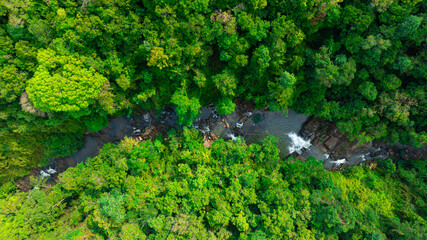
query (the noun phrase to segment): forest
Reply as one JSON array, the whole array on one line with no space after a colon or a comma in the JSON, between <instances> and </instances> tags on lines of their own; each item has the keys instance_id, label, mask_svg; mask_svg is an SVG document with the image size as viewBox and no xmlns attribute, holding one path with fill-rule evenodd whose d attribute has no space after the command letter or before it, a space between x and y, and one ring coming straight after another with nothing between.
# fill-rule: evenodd
<instances>
[{"instance_id":1,"label":"forest","mask_svg":"<svg viewBox=\"0 0 427 240\"><path fill-rule=\"evenodd\" d=\"M253 102L257 108L285 111L290 108L303 113L334 121L349 138L367 142L377 139L388 142L410 143L418 147L427 142L427 114L426 87L427 71L425 1L417 0L328 1L324 0L303 0L285 1L250 0L242 2L233 0L155 0L0 0L0 7L0 171L1 182L27 174L30 168L44 163L50 158L68 156L81 146L84 131L95 132L106 126L109 117L131 114L140 110L160 110L167 106L176 106L180 124L190 125L197 116L199 107L214 103L220 115L234 112L236 99Z\"/></svg>"},{"instance_id":2,"label":"forest","mask_svg":"<svg viewBox=\"0 0 427 240\"><path fill-rule=\"evenodd\" d=\"M372 170L365 166L348 168L344 171L330 172L324 169L321 162L311 158L304 162L292 159L280 160L275 138L269 137L261 144L248 145L240 140L234 142L221 139L214 142L210 148L206 148L197 130L184 128L182 132L171 131L165 136L139 143L130 137L117 144L106 144L98 156L64 172L60 177L60 183L48 188L38 183L34 189L27 193L14 190L14 184L4 185L0 191L0 238L5 239L252 239L364 239L368 240L391 239L427 239L427 185L425 181L427 174L427 161L414 161L402 162L397 166L390 160L378 162L376 169Z\"/></svg>"},{"instance_id":3,"label":"forest","mask_svg":"<svg viewBox=\"0 0 427 240\"><path fill-rule=\"evenodd\" d=\"M426 207L426 159L410 161L383 160L373 162L373 167L365 166L351 167L342 172L329 172L314 158L302 163L292 158L279 159L275 139L269 137L261 143L248 145L242 140L231 142L220 139L206 149L196 130L187 129L197 117L202 106L215 105L219 116L235 112L237 101L249 102L257 108L283 112L284 118L289 109L333 122L350 139L362 143L378 141L423 147L427 142L427 31L426 16L427 0L246 0L0 0L0 239L427 239ZM12 182L28 174L33 168L47 165L52 160L70 156L83 146L85 135L104 129L112 117L137 115L143 111L161 112L166 107L173 107L178 115L178 122L183 128L144 142L128 138L117 144L107 143L98 156L60 174L58 184L49 187L40 179L32 179L34 189L29 192L20 192Z\"/></svg>"}]
</instances>

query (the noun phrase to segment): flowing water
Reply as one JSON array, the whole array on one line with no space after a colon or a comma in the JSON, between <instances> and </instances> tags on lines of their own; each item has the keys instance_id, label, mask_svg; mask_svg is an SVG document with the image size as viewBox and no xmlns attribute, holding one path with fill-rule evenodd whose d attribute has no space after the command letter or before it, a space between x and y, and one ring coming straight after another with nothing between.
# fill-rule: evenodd
<instances>
[{"instance_id":1,"label":"flowing water","mask_svg":"<svg viewBox=\"0 0 427 240\"><path fill-rule=\"evenodd\" d=\"M298 154L305 158L311 156L324 162L325 168L331 169L342 164L353 165L372 159L370 152L354 156L348 159L343 159L333 160L325 153L311 144L309 140L303 138L298 134L301 130L302 126L309 116L303 114L299 114L292 110L287 113L258 110L241 114L234 113L224 116L218 116L214 107L202 107L199 116L195 121L191 127L197 128L202 135L211 135L233 141L242 136L248 144L255 143L263 140L267 136L272 135L278 139L277 143L280 150L280 156L283 158L291 154ZM126 136L135 137L142 133L146 127L155 122L167 125L170 128L182 128L176 122L177 118L174 109L168 109L156 116L146 113L139 117L128 118L124 116L112 119L107 127L86 137L84 146L76 153L64 161L61 171L66 170L63 168L73 167L89 158L95 157L104 143L111 142L118 142ZM44 178L57 173L56 162L53 160L50 166L42 168L40 175ZM386 154L377 154L377 158L387 158ZM374 151L382 151L380 148Z\"/></svg>"},{"instance_id":2,"label":"flowing water","mask_svg":"<svg viewBox=\"0 0 427 240\"><path fill-rule=\"evenodd\" d=\"M300 154L302 150L308 148L311 144L298 136L297 134L301 129L304 122L308 119L308 115L298 114L294 111L290 110L286 116L281 112L263 111L257 110L247 113L243 118L234 113L226 115L229 125L233 127L227 129L223 127L215 128L212 131L218 136L227 138L228 137L234 141L236 132L242 134L248 144L255 143L264 139L271 134L278 139L278 145L281 157L284 157L294 152L299 152Z\"/></svg>"}]
</instances>

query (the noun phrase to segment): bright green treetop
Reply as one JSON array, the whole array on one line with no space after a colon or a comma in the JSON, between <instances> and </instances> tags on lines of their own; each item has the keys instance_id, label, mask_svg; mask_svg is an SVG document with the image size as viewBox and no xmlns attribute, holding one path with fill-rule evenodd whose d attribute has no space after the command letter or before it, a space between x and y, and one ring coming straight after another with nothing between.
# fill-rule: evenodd
<instances>
[{"instance_id":1,"label":"bright green treetop","mask_svg":"<svg viewBox=\"0 0 427 240\"><path fill-rule=\"evenodd\" d=\"M101 91L101 86L108 80L98 73L92 68L87 68L84 63L85 58L76 56L63 56L56 54L51 48L39 51L37 58L39 65L34 75L30 80L26 89L30 99L34 104L35 107L47 112L68 112L74 116L87 115L91 111L87 108L96 101Z\"/></svg>"}]
</instances>

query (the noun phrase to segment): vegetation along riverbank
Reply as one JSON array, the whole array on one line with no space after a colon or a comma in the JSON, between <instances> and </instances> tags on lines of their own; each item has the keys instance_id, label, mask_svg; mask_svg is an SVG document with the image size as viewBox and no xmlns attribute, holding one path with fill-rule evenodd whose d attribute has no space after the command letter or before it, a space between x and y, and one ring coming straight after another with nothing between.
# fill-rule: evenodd
<instances>
[{"instance_id":1,"label":"vegetation along riverbank","mask_svg":"<svg viewBox=\"0 0 427 240\"><path fill-rule=\"evenodd\" d=\"M426 233L427 55L426 0L291 0L287 1L267 0L0 0L0 239L368 239L426 239Z\"/></svg>"}]
</instances>

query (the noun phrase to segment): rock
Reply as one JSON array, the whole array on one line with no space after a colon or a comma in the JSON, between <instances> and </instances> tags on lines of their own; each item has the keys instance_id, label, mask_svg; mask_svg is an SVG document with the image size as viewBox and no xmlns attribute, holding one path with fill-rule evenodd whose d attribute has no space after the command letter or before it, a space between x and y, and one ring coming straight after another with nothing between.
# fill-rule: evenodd
<instances>
[{"instance_id":1,"label":"rock","mask_svg":"<svg viewBox=\"0 0 427 240\"><path fill-rule=\"evenodd\" d=\"M223 119L222 117L221 122L223 122L225 127L228 128L229 128L229 124L227 120L224 118Z\"/></svg>"},{"instance_id":2,"label":"rock","mask_svg":"<svg viewBox=\"0 0 427 240\"><path fill-rule=\"evenodd\" d=\"M324 153L327 153L328 151L328 150L323 143L319 143L321 144L312 144L314 145L318 148Z\"/></svg>"},{"instance_id":3,"label":"rock","mask_svg":"<svg viewBox=\"0 0 427 240\"><path fill-rule=\"evenodd\" d=\"M307 139L311 137L312 136L314 136L314 134L311 134L313 133L307 131L304 129L303 129L299 132L299 136L300 135L305 139Z\"/></svg>"},{"instance_id":4,"label":"rock","mask_svg":"<svg viewBox=\"0 0 427 240\"><path fill-rule=\"evenodd\" d=\"M31 190L33 187L31 183L31 179L32 177L35 178L39 175L40 168L37 167L37 168L32 169L32 170L29 175L21 178L15 181L15 183L18 189L21 191L27 192Z\"/></svg>"},{"instance_id":5,"label":"rock","mask_svg":"<svg viewBox=\"0 0 427 240\"><path fill-rule=\"evenodd\" d=\"M337 144L339 139L333 136L331 137L325 142L325 146L330 150L333 150L336 145Z\"/></svg>"},{"instance_id":6,"label":"rock","mask_svg":"<svg viewBox=\"0 0 427 240\"><path fill-rule=\"evenodd\" d=\"M345 135L340 131L334 123L317 118L311 117L303 126L300 132L302 136L311 140L311 143L325 153L328 153L332 159L336 159L349 158L356 155L363 154L368 152L372 149L373 143L367 143L359 145L357 141L349 141Z\"/></svg>"},{"instance_id":7,"label":"rock","mask_svg":"<svg viewBox=\"0 0 427 240\"><path fill-rule=\"evenodd\" d=\"M308 137L304 137L304 139L309 139L310 143L311 142L315 139L316 135L314 134L309 135Z\"/></svg>"},{"instance_id":8,"label":"rock","mask_svg":"<svg viewBox=\"0 0 427 240\"><path fill-rule=\"evenodd\" d=\"M302 155L297 155L295 158L295 160L305 162L306 160L306 158Z\"/></svg>"}]
</instances>

